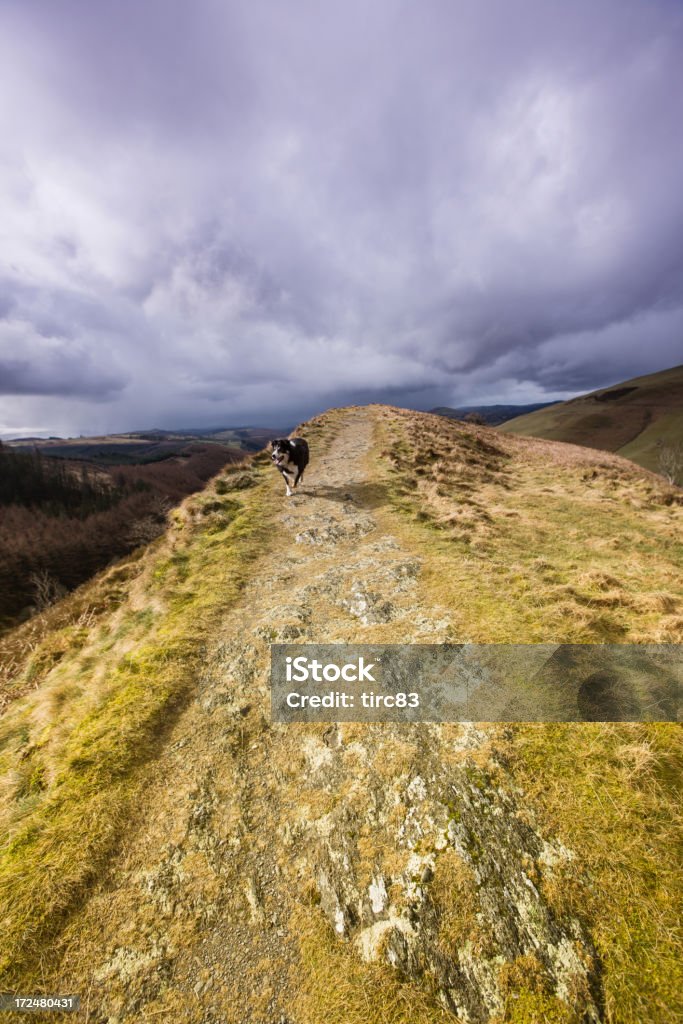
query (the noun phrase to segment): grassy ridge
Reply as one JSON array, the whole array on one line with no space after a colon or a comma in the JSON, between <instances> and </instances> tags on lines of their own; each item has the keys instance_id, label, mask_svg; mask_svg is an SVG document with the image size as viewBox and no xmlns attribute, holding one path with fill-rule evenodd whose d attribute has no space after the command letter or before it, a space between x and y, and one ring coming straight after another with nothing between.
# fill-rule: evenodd
<instances>
[{"instance_id":1,"label":"grassy ridge","mask_svg":"<svg viewBox=\"0 0 683 1024\"><path fill-rule=\"evenodd\" d=\"M212 639L268 545L281 504L270 499L282 486L260 456L250 466L223 473L206 491L184 502L168 535L131 564L117 567L84 592L97 614L81 624L80 605L45 635L22 667L14 670L10 693L21 694L0 721L0 888L3 982L7 987L38 985L51 939L71 909L77 907L126 833L146 771L170 725L195 692ZM377 443L370 457L377 520L422 560L425 608L447 607L459 640L670 640L681 637L681 507L676 490L608 455L530 440L500 437L497 432L394 409L376 409ZM563 914L569 911L586 923L601 958L608 1024L672 1024L677 1018L677 890L683 889L674 846L681 761L680 730L672 726L552 726L516 726L493 734L507 785L511 774L524 791L545 836L557 836L575 855L544 896ZM429 1022L446 1019L428 991L406 982L385 966L363 963L304 907L298 926L306 972L295 979L300 988L297 1012L302 1021ZM576 1024L569 1010L526 979L513 985L505 1024ZM466 892L437 874L446 924L457 937L467 909ZM345 414L335 409L304 431L319 452L339 427ZM298 774L291 807L302 797ZM401 772L405 762L388 763L387 772ZM314 787L316 799L338 798Z\"/></svg>"},{"instance_id":2,"label":"grassy ridge","mask_svg":"<svg viewBox=\"0 0 683 1024\"><path fill-rule=\"evenodd\" d=\"M120 608L104 615L85 644L73 653L66 652L45 675L41 687L12 705L0 722L0 770L2 781L0 875L0 905L2 909L2 947L0 965L3 985L27 984L38 975L41 949L69 910L82 898L92 878L124 833L142 778L141 767L153 755L175 715L195 689L207 643L225 611L238 596L254 559L265 549L269 523L262 460L256 459L250 466L222 474L211 488L188 501L175 513L175 525L163 542L147 552L137 586ZM50 633L24 668L23 675L30 675L55 639Z\"/></svg>"}]
</instances>

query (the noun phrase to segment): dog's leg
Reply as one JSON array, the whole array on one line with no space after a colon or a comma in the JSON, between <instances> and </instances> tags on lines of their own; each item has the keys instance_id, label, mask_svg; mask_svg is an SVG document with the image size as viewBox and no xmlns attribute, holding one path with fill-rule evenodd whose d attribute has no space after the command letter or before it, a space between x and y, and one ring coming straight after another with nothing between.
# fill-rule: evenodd
<instances>
[{"instance_id":1,"label":"dog's leg","mask_svg":"<svg viewBox=\"0 0 683 1024\"><path fill-rule=\"evenodd\" d=\"M291 496L293 492L290 488L288 473L281 465L277 467L281 474L286 486L286 496Z\"/></svg>"}]
</instances>

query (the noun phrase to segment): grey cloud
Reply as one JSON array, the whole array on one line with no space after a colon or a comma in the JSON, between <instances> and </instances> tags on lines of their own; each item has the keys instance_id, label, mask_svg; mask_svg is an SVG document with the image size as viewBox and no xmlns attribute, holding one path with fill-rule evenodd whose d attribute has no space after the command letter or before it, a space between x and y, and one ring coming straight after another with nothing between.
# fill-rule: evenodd
<instances>
[{"instance_id":1,"label":"grey cloud","mask_svg":"<svg viewBox=\"0 0 683 1024\"><path fill-rule=\"evenodd\" d=\"M110 372L99 372L90 365L72 357L47 360L41 363L20 358L8 358L0 355L0 395L55 395L103 400L111 397L125 386L125 379Z\"/></svg>"},{"instance_id":2,"label":"grey cloud","mask_svg":"<svg viewBox=\"0 0 683 1024\"><path fill-rule=\"evenodd\" d=\"M99 427L214 420L222 402L226 420L264 420L276 413L294 420L322 404L391 398L415 404L557 397L680 361L683 269L682 12L674 0L580 0L572 4L524 0L347 3L202 0L193 6L173 0L38 3L0 5L0 63L13 103L0 111L0 185L5 195L0 315L27 323L28 352L8 352L6 374L17 394L80 395ZM15 403L11 416L36 423L34 406L25 415ZM81 427L88 414L78 407L72 421Z\"/></svg>"}]
</instances>

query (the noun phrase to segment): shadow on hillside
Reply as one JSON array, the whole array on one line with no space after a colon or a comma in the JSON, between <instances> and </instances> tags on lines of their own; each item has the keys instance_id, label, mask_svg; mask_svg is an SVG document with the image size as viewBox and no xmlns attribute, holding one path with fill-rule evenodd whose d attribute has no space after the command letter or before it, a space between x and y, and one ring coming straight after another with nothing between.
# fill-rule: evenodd
<instances>
[{"instance_id":1,"label":"shadow on hillside","mask_svg":"<svg viewBox=\"0 0 683 1024\"><path fill-rule=\"evenodd\" d=\"M311 485L308 492L311 496L344 504L351 503L359 508L369 509L383 507L389 504L389 498L386 485L376 482L365 481L361 482L351 482L345 486Z\"/></svg>"}]
</instances>

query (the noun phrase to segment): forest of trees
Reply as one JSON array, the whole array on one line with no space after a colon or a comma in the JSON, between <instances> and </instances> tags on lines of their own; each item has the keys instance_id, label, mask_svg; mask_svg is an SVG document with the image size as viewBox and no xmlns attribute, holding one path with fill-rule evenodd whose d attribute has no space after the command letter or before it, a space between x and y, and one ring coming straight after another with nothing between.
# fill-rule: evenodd
<instances>
[{"instance_id":1,"label":"forest of trees","mask_svg":"<svg viewBox=\"0 0 683 1024\"><path fill-rule=\"evenodd\" d=\"M188 444L181 454L158 462L101 468L83 462L45 457L36 451L20 451L0 444L0 627L10 625L18 618L40 609L92 576L110 562L154 538L163 530L168 510L183 497L199 489L228 462L243 457L237 449L208 444Z\"/></svg>"}]
</instances>

